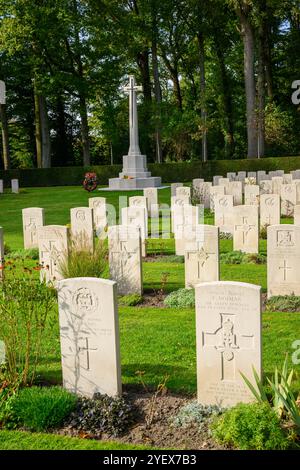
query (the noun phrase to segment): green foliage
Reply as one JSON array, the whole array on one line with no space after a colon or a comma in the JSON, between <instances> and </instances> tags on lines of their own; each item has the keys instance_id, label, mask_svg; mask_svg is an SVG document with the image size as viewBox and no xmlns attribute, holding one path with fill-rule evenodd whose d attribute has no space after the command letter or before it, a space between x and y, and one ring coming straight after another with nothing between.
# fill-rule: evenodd
<instances>
[{"instance_id":1,"label":"green foliage","mask_svg":"<svg viewBox=\"0 0 300 470\"><path fill-rule=\"evenodd\" d=\"M95 434L95 435L105 433L110 436L120 436L129 428L133 421L134 417L134 407L122 397L113 398L106 395L95 394L93 399L83 398L79 398L77 409L70 417L69 426L74 429Z\"/></svg>"},{"instance_id":2,"label":"green foliage","mask_svg":"<svg viewBox=\"0 0 300 470\"><path fill-rule=\"evenodd\" d=\"M300 297L298 296L291 296L285 295L287 296L274 296L268 299L266 303L266 310L269 311L276 312L274 311L285 312L300 312Z\"/></svg>"},{"instance_id":3,"label":"green foliage","mask_svg":"<svg viewBox=\"0 0 300 470\"><path fill-rule=\"evenodd\" d=\"M72 394L60 387L29 387L20 389L13 397L10 403L9 410L4 426L9 429L14 428L24 428L28 430L36 432L45 431L60 426L75 408L77 403L77 396Z\"/></svg>"},{"instance_id":4,"label":"green foliage","mask_svg":"<svg viewBox=\"0 0 300 470\"><path fill-rule=\"evenodd\" d=\"M143 297L138 294L129 294L119 298L119 305L131 307L141 304L143 300Z\"/></svg>"},{"instance_id":5,"label":"green foliage","mask_svg":"<svg viewBox=\"0 0 300 470\"><path fill-rule=\"evenodd\" d=\"M165 306L171 308L185 308L194 307L195 305L195 293L194 289L179 289L179 290L172 292L165 298L164 303Z\"/></svg>"},{"instance_id":6,"label":"green foliage","mask_svg":"<svg viewBox=\"0 0 300 470\"><path fill-rule=\"evenodd\" d=\"M87 250L82 243L72 243L69 254L61 263L59 267L61 273L64 278L89 277L94 277L101 278L107 268L108 251L104 240L98 239L95 244L95 248L93 253Z\"/></svg>"},{"instance_id":7,"label":"green foliage","mask_svg":"<svg viewBox=\"0 0 300 470\"><path fill-rule=\"evenodd\" d=\"M233 408L227 411L219 417L214 420L211 427L212 435L217 442L243 450L286 450L289 446L289 442L280 426L280 421L275 412L266 404L254 403L252 404L240 404Z\"/></svg>"},{"instance_id":8,"label":"green foliage","mask_svg":"<svg viewBox=\"0 0 300 470\"><path fill-rule=\"evenodd\" d=\"M218 416L225 410L216 405L212 406L207 406L200 404L196 401L192 401L194 402L189 403L180 409L178 413L174 418L173 421L174 426L187 428L191 424L196 424L200 430L203 426L203 424L210 422L213 417Z\"/></svg>"},{"instance_id":9,"label":"green foliage","mask_svg":"<svg viewBox=\"0 0 300 470\"><path fill-rule=\"evenodd\" d=\"M9 252L9 257L8 255L9 260L15 260L19 259L23 260L28 259L35 260L39 260L39 253L38 249L37 249L31 248L33 249L22 249L14 251Z\"/></svg>"},{"instance_id":10,"label":"green foliage","mask_svg":"<svg viewBox=\"0 0 300 470\"><path fill-rule=\"evenodd\" d=\"M46 328L50 326L49 314L54 305L55 299L55 292L30 274L20 276L8 276L0 285L0 337L5 344L6 358L6 365L2 373L5 381L13 387L19 384L26 385L34 380L37 365L40 359L43 338Z\"/></svg>"},{"instance_id":11,"label":"green foliage","mask_svg":"<svg viewBox=\"0 0 300 470\"><path fill-rule=\"evenodd\" d=\"M220 257L220 260L222 263L229 264L237 265L245 263L256 264L265 264L266 262L266 257L263 253L257 254L246 254L240 251L231 251L233 252L222 253Z\"/></svg>"},{"instance_id":12,"label":"green foliage","mask_svg":"<svg viewBox=\"0 0 300 470\"><path fill-rule=\"evenodd\" d=\"M260 239L262 239L266 240L267 238L267 229L268 225L263 225L265 226L261 227L260 232Z\"/></svg>"}]
</instances>

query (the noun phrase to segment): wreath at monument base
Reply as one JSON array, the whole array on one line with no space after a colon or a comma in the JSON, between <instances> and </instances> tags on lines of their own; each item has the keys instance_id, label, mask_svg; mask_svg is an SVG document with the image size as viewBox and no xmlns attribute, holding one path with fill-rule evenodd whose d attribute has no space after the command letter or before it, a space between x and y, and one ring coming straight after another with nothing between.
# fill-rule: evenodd
<instances>
[{"instance_id":1,"label":"wreath at monument base","mask_svg":"<svg viewBox=\"0 0 300 470\"><path fill-rule=\"evenodd\" d=\"M85 178L83 182L83 188L89 192L96 190L98 184L97 177L96 173L95 173L90 172L85 174Z\"/></svg>"}]
</instances>

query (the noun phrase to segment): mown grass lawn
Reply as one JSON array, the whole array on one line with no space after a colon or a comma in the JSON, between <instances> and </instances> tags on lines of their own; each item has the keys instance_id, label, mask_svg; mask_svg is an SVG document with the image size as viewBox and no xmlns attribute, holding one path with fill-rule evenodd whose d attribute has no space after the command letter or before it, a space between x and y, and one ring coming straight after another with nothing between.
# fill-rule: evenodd
<instances>
[{"instance_id":1,"label":"mown grass lawn","mask_svg":"<svg viewBox=\"0 0 300 470\"><path fill-rule=\"evenodd\" d=\"M122 378L123 384L139 384L142 380L147 386L156 387L167 378L167 386L171 391L195 394L196 386L195 309L185 309L179 310L167 308L143 307L120 307L120 327ZM46 224L65 224L69 222L69 208L88 204L88 197L103 196L117 207L119 194L100 191L89 195L80 188L64 187L62 188L42 188L26 189L18 195L4 194L0 199L0 224L4 229L6 243L14 250L22 248L22 231L21 208L35 206L46 208ZM271 376L276 366L281 366L287 352L290 359L293 352L292 343L300 337L300 314L272 312L263 314L263 364L265 373ZM144 288L146 293L164 288L167 293L184 287L184 264L166 257L153 262L143 262ZM0 433L0 448L88 448L98 445L102 448L111 448L108 443L93 443L79 442L53 436L27 435L23 433ZM52 313L54 320L53 327L48 330L44 340L42 360L38 369L38 380L42 383L61 383L60 351L57 308ZM248 282L261 285L264 291L267 289L266 265L247 264L233 265L221 262L221 279ZM151 240L148 247L151 254L174 255L174 239L166 240ZM220 240L220 253L232 252L232 240ZM160 203L169 203L170 189L159 191ZM300 388L300 365L294 365L296 372L294 384L295 391ZM266 240L260 240L260 251L266 254ZM212 217L206 216L206 223L212 223ZM126 193L127 197L141 192ZM80 445L88 447L75 447Z\"/></svg>"}]
</instances>

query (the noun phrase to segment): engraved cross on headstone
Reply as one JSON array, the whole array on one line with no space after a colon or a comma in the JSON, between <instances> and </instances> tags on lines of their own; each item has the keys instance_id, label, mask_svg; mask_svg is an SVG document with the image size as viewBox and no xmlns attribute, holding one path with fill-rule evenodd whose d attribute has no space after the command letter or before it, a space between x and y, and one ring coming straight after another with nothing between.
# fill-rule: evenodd
<instances>
[{"instance_id":1,"label":"engraved cross on headstone","mask_svg":"<svg viewBox=\"0 0 300 470\"><path fill-rule=\"evenodd\" d=\"M216 253L211 253L207 252L203 246L199 250L195 251L191 251L187 252L188 259L194 258L196 260L197 264L197 278L200 279L201 274L201 270L207 261L210 257L211 256L215 254Z\"/></svg>"},{"instance_id":2,"label":"engraved cross on headstone","mask_svg":"<svg viewBox=\"0 0 300 470\"><path fill-rule=\"evenodd\" d=\"M118 264L120 267L121 274L123 277L124 273L124 269L128 261L136 252L137 251L127 251L127 242L123 241L119 241L119 245L120 249L119 251L112 251L111 254L112 256L116 256Z\"/></svg>"},{"instance_id":3,"label":"engraved cross on headstone","mask_svg":"<svg viewBox=\"0 0 300 470\"><path fill-rule=\"evenodd\" d=\"M221 320L221 325L214 333L203 332L202 337L202 343L204 347L212 347L221 354L220 375L220 380L235 380L236 370L236 364L235 357L238 352L244 350L254 350L254 335L240 335L238 339L235 332L234 315L230 314L222 313L220 314Z\"/></svg>"},{"instance_id":4,"label":"engraved cross on headstone","mask_svg":"<svg viewBox=\"0 0 300 470\"><path fill-rule=\"evenodd\" d=\"M30 231L30 238L32 243L36 241L36 234L37 230L36 221L34 218L30 218L26 226L25 224L25 229Z\"/></svg>"},{"instance_id":5,"label":"engraved cross on headstone","mask_svg":"<svg viewBox=\"0 0 300 470\"><path fill-rule=\"evenodd\" d=\"M90 352L92 351L96 351L99 349L94 347L95 348L90 347L89 342L89 338L86 337L85 339L82 338L84 345L83 347L79 347L79 353L85 353L86 364L85 368L86 370L90 370Z\"/></svg>"},{"instance_id":6,"label":"engraved cross on headstone","mask_svg":"<svg viewBox=\"0 0 300 470\"><path fill-rule=\"evenodd\" d=\"M54 275L53 274L56 268L58 262L61 256L61 254L57 248L56 243L55 241L51 240L47 243L50 245L46 248L45 243L41 254L43 259L45 257L49 259L49 269L50 275ZM44 265L45 267L45 262Z\"/></svg>"},{"instance_id":7,"label":"engraved cross on headstone","mask_svg":"<svg viewBox=\"0 0 300 470\"><path fill-rule=\"evenodd\" d=\"M284 259L283 266L279 266L279 270L283 270L283 281L287 281L287 276L288 270L290 270L293 268L289 267L288 266L288 262L285 260Z\"/></svg>"},{"instance_id":8,"label":"engraved cross on headstone","mask_svg":"<svg viewBox=\"0 0 300 470\"><path fill-rule=\"evenodd\" d=\"M236 225L236 230L241 231L242 231L243 237L243 244L245 244L249 233L253 228L254 230L255 225L250 225L248 222L248 217L243 217L243 220L241 225Z\"/></svg>"}]
</instances>

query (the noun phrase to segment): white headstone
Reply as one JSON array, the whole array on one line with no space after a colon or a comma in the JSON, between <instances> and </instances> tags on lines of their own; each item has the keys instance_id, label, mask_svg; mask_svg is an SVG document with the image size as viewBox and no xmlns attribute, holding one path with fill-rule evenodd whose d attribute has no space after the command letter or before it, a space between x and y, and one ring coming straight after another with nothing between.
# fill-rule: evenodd
<instances>
[{"instance_id":1,"label":"white headstone","mask_svg":"<svg viewBox=\"0 0 300 470\"><path fill-rule=\"evenodd\" d=\"M64 387L71 392L91 398L96 392L103 395L116 396L122 394L119 336L117 296L116 283L108 280L92 278L76 278L60 281L58 285L59 318L62 361L63 383Z\"/></svg>"},{"instance_id":2,"label":"white headstone","mask_svg":"<svg viewBox=\"0 0 300 470\"><path fill-rule=\"evenodd\" d=\"M108 223L107 212L106 198L102 197L90 197L89 200L89 207L93 212L93 220L94 226L96 233L99 238L105 238L105 232L107 228Z\"/></svg>"},{"instance_id":3,"label":"white headstone","mask_svg":"<svg viewBox=\"0 0 300 470\"><path fill-rule=\"evenodd\" d=\"M200 202L204 207L205 209L209 209L210 207L210 188L212 187L212 183L210 182L203 182L205 183L200 183L198 187Z\"/></svg>"},{"instance_id":4,"label":"white headstone","mask_svg":"<svg viewBox=\"0 0 300 470\"><path fill-rule=\"evenodd\" d=\"M284 225L274 225L268 227L268 239L267 243L268 249L267 267L268 289L268 297L290 295L300 296L300 226L286 224Z\"/></svg>"},{"instance_id":5,"label":"white headstone","mask_svg":"<svg viewBox=\"0 0 300 470\"><path fill-rule=\"evenodd\" d=\"M235 172L228 172L226 175L226 176L229 180L231 182L235 181L236 177L237 176Z\"/></svg>"},{"instance_id":6,"label":"white headstone","mask_svg":"<svg viewBox=\"0 0 300 470\"><path fill-rule=\"evenodd\" d=\"M176 255L185 256L186 244L194 240L196 231L196 227L199 221L199 210L198 206L184 205L181 210L175 212L174 217L174 227L175 249Z\"/></svg>"},{"instance_id":7,"label":"white headstone","mask_svg":"<svg viewBox=\"0 0 300 470\"><path fill-rule=\"evenodd\" d=\"M291 171L293 181L295 179L300 179L300 171L299 169L297 170Z\"/></svg>"},{"instance_id":8,"label":"white headstone","mask_svg":"<svg viewBox=\"0 0 300 470\"><path fill-rule=\"evenodd\" d=\"M171 229L174 234L174 220L175 216L183 210L183 206L188 205L190 205L190 198L185 196L179 196L181 197L179 197L175 196L171 197Z\"/></svg>"},{"instance_id":9,"label":"white headstone","mask_svg":"<svg viewBox=\"0 0 300 470\"><path fill-rule=\"evenodd\" d=\"M92 209L87 207L78 207L70 210L71 220L71 232L73 247L74 249L93 252L94 250L94 234L93 213Z\"/></svg>"},{"instance_id":10,"label":"white headstone","mask_svg":"<svg viewBox=\"0 0 300 470\"><path fill-rule=\"evenodd\" d=\"M176 195L176 190L178 187L182 187L183 185L183 183L171 183L171 197L175 197Z\"/></svg>"},{"instance_id":11,"label":"white headstone","mask_svg":"<svg viewBox=\"0 0 300 470\"><path fill-rule=\"evenodd\" d=\"M191 197L191 189L190 187L182 186L176 188L176 197Z\"/></svg>"},{"instance_id":12,"label":"white headstone","mask_svg":"<svg viewBox=\"0 0 300 470\"><path fill-rule=\"evenodd\" d=\"M26 208L22 210L23 229L24 249L38 248L38 228L44 226L45 222L44 215L44 208Z\"/></svg>"},{"instance_id":13,"label":"white headstone","mask_svg":"<svg viewBox=\"0 0 300 470\"><path fill-rule=\"evenodd\" d=\"M226 195L224 196L215 196L215 226L218 226L220 228L220 232L233 233L233 216L232 212L233 206L233 195Z\"/></svg>"},{"instance_id":14,"label":"white headstone","mask_svg":"<svg viewBox=\"0 0 300 470\"><path fill-rule=\"evenodd\" d=\"M273 188L272 181L270 180L261 180L259 186L261 195L266 194L272 194Z\"/></svg>"},{"instance_id":15,"label":"white headstone","mask_svg":"<svg viewBox=\"0 0 300 470\"><path fill-rule=\"evenodd\" d=\"M186 244L185 259L185 288L194 288L197 284L202 282L217 281L219 280L219 229L220 228L208 225L198 225L196 228L196 234L195 241Z\"/></svg>"},{"instance_id":16,"label":"white headstone","mask_svg":"<svg viewBox=\"0 0 300 470\"><path fill-rule=\"evenodd\" d=\"M255 205L259 206L259 200L260 190L258 185L246 185L245 188L245 205Z\"/></svg>"},{"instance_id":17,"label":"white headstone","mask_svg":"<svg viewBox=\"0 0 300 470\"><path fill-rule=\"evenodd\" d=\"M220 177L221 178L223 177L219 175L215 175L214 177L213 175L213 186L218 186L219 184Z\"/></svg>"},{"instance_id":18,"label":"white headstone","mask_svg":"<svg viewBox=\"0 0 300 470\"><path fill-rule=\"evenodd\" d=\"M283 177L283 184L290 184L292 183L292 179L293 179L291 174L284 174Z\"/></svg>"},{"instance_id":19,"label":"white headstone","mask_svg":"<svg viewBox=\"0 0 300 470\"><path fill-rule=\"evenodd\" d=\"M0 193L2 194L4 191L4 182L1 178L0 180Z\"/></svg>"},{"instance_id":20,"label":"white headstone","mask_svg":"<svg viewBox=\"0 0 300 470\"><path fill-rule=\"evenodd\" d=\"M50 282L54 283L62 279L61 270L61 264L65 262L68 255L68 240L69 232L67 227L56 225L49 225L49 226L38 227L39 254L39 258L41 267L41 281Z\"/></svg>"},{"instance_id":21,"label":"white headstone","mask_svg":"<svg viewBox=\"0 0 300 470\"><path fill-rule=\"evenodd\" d=\"M274 176L276 177L272 177L272 182L273 188L272 192L273 194L277 194L281 195L281 189L283 182L283 177L279 176Z\"/></svg>"},{"instance_id":22,"label":"white headstone","mask_svg":"<svg viewBox=\"0 0 300 470\"><path fill-rule=\"evenodd\" d=\"M12 193L19 193L19 180L17 179L12 179L11 182Z\"/></svg>"},{"instance_id":23,"label":"white headstone","mask_svg":"<svg viewBox=\"0 0 300 470\"><path fill-rule=\"evenodd\" d=\"M124 295L136 293L141 295L143 290L141 251L141 243L140 230L136 227L122 225L109 227L108 232L110 276L117 283L118 291L119 295Z\"/></svg>"},{"instance_id":24,"label":"white headstone","mask_svg":"<svg viewBox=\"0 0 300 470\"><path fill-rule=\"evenodd\" d=\"M145 207L132 206L127 208L123 208L121 213L122 219L122 224L130 227L134 227L140 229L140 233L142 244L142 256L146 258L146 240L148 237L148 220L146 215L146 211Z\"/></svg>"},{"instance_id":25,"label":"white headstone","mask_svg":"<svg viewBox=\"0 0 300 470\"><path fill-rule=\"evenodd\" d=\"M241 205L243 202L243 191L242 182L238 181L233 181L229 183L226 189L226 194L228 195L232 195L233 197L233 201L234 205Z\"/></svg>"},{"instance_id":26,"label":"white headstone","mask_svg":"<svg viewBox=\"0 0 300 470\"><path fill-rule=\"evenodd\" d=\"M237 176L237 180L243 182L244 182L246 177L247 177L247 175L246 171L242 171L238 172Z\"/></svg>"},{"instance_id":27,"label":"white headstone","mask_svg":"<svg viewBox=\"0 0 300 470\"><path fill-rule=\"evenodd\" d=\"M266 173L266 171L257 171L257 184L260 185L260 183L262 180L266 180L268 179Z\"/></svg>"},{"instance_id":28,"label":"white headstone","mask_svg":"<svg viewBox=\"0 0 300 470\"><path fill-rule=\"evenodd\" d=\"M155 217L155 218L159 217L158 193L158 192L157 188L147 188L145 189L144 190L144 197L146 197L147 205L147 209L151 217Z\"/></svg>"},{"instance_id":29,"label":"white headstone","mask_svg":"<svg viewBox=\"0 0 300 470\"><path fill-rule=\"evenodd\" d=\"M295 184L283 184L281 187L281 214L285 216L293 216L294 211L294 207L296 204L296 188Z\"/></svg>"},{"instance_id":30,"label":"white headstone","mask_svg":"<svg viewBox=\"0 0 300 470\"><path fill-rule=\"evenodd\" d=\"M277 194L264 194L260 196L260 227L265 227L271 225L276 225L280 224L280 196Z\"/></svg>"},{"instance_id":31,"label":"white headstone","mask_svg":"<svg viewBox=\"0 0 300 470\"><path fill-rule=\"evenodd\" d=\"M253 402L253 396L240 374L241 371L254 385L253 366L261 378L262 370L261 321L261 287L238 282L213 282L196 285L196 327L197 349L197 388L198 402L204 405L218 405L224 407L233 406L241 402Z\"/></svg>"},{"instance_id":32,"label":"white headstone","mask_svg":"<svg viewBox=\"0 0 300 470\"><path fill-rule=\"evenodd\" d=\"M243 206L235 206L233 209L234 233L233 234L233 247L234 251L241 251L247 253L259 253L259 240L258 217L258 206L253 206L245 205Z\"/></svg>"},{"instance_id":33,"label":"white headstone","mask_svg":"<svg viewBox=\"0 0 300 470\"><path fill-rule=\"evenodd\" d=\"M296 205L294 208L294 225L298 225L299 227L300 223L300 205Z\"/></svg>"},{"instance_id":34,"label":"white headstone","mask_svg":"<svg viewBox=\"0 0 300 470\"><path fill-rule=\"evenodd\" d=\"M209 188L210 194L210 209L213 213L214 211L214 200L217 195L221 196L225 195L225 187L223 186L212 186Z\"/></svg>"}]
</instances>

